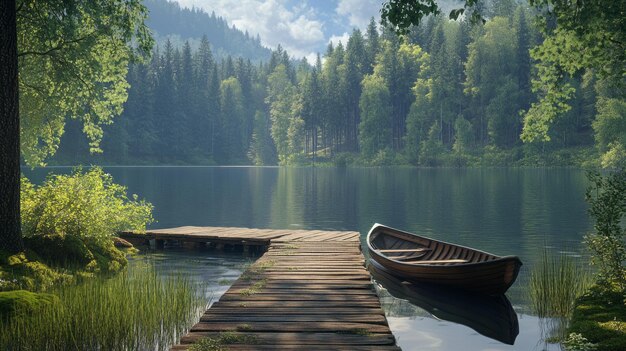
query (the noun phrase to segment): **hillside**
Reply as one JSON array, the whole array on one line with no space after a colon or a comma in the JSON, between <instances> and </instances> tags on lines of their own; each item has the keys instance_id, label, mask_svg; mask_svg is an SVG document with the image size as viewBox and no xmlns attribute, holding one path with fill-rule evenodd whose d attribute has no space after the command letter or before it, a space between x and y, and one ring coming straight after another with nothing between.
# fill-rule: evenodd
<instances>
[{"instance_id":1,"label":"hillside","mask_svg":"<svg viewBox=\"0 0 626 351\"><path fill-rule=\"evenodd\" d=\"M261 45L259 35L252 35L230 26L225 20L214 13L209 14L203 10L195 8L191 9L181 8L178 3L165 0L145 0L144 3L151 12L147 21L160 47L167 38L177 47L182 47L183 42L188 40L193 48L197 48L203 35L208 37L213 54L219 58L228 56L241 57L255 61L267 61L272 53L269 49Z\"/></svg>"}]
</instances>

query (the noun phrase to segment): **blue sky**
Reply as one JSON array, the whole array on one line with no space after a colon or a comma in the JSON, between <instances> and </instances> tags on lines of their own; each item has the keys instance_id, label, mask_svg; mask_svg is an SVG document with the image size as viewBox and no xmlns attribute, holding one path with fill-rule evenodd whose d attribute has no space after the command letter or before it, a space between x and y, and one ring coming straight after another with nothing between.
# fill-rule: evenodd
<instances>
[{"instance_id":1,"label":"blue sky","mask_svg":"<svg viewBox=\"0 0 626 351\"><path fill-rule=\"evenodd\" d=\"M273 48L280 44L288 51L290 55L298 58L305 57L312 60L317 52L323 54L329 41L346 43L348 34L355 28L364 29L373 15L378 21L380 8L383 0L222 0L176 0L184 7L199 7L209 12L213 11L241 30L246 30L253 35L259 34L264 45Z\"/></svg>"}]
</instances>

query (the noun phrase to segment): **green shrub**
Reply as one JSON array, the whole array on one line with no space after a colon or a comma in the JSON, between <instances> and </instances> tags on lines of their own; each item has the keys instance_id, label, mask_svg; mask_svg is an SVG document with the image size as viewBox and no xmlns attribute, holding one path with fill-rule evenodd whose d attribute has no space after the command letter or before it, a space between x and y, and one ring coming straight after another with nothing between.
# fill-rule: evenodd
<instances>
[{"instance_id":1,"label":"green shrub","mask_svg":"<svg viewBox=\"0 0 626 351\"><path fill-rule=\"evenodd\" d=\"M94 260L94 256L81 239L78 236L53 234L54 235L40 235L33 237L24 237L24 245L35 252L44 262L50 265L61 266L65 266L76 265L82 267L87 265Z\"/></svg>"},{"instance_id":2,"label":"green shrub","mask_svg":"<svg viewBox=\"0 0 626 351\"><path fill-rule=\"evenodd\" d=\"M0 292L0 321L12 315L16 311L28 313L33 313L47 305L49 305L57 302L58 298L54 295L45 293L35 293L24 290L16 290L12 291Z\"/></svg>"},{"instance_id":3,"label":"green shrub","mask_svg":"<svg viewBox=\"0 0 626 351\"><path fill-rule=\"evenodd\" d=\"M145 230L146 225L152 222L152 205L142 200L138 200L135 194L130 200L126 194L126 188L113 182L112 177L100 168L93 168L85 172L78 169L70 175L50 175L41 186L34 185L22 176L21 199L22 231L25 237L47 235L69 235L101 241L106 241L118 231L129 230Z\"/></svg>"},{"instance_id":4,"label":"green shrub","mask_svg":"<svg viewBox=\"0 0 626 351\"><path fill-rule=\"evenodd\" d=\"M489 166L506 166L513 165L516 161L520 159L519 150L517 149L501 149L494 145L489 145L484 147L484 151L481 160L482 165Z\"/></svg>"},{"instance_id":5,"label":"green shrub","mask_svg":"<svg viewBox=\"0 0 626 351\"><path fill-rule=\"evenodd\" d=\"M591 184L588 188L586 194L586 199L589 204L589 213L595 221L594 227L595 232L585 236L585 241L591 252L591 262L598 267L598 283L610 290L611 285L617 285L621 291L626 291L626 269L623 264L626 260L626 231L622 226L622 220L626 212L626 170L603 176L598 173L589 173L588 178Z\"/></svg>"},{"instance_id":6,"label":"green shrub","mask_svg":"<svg viewBox=\"0 0 626 351\"><path fill-rule=\"evenodd\" d=\"M127 265L127 260L124 253L115 247L112 241L107 241L103 242L95 240L87 240L86 242L87 246L95 258L96 270L103 273L115 273L119 271Z\"/></svg>"},{"instance_id":7,"label":"green shrub","mask_svg":"<svg viewBox=\"0 0 626 351\"><path fill-rule=\"evenodd\" d=\"M339 153L334 156L332 160L334 165L337 167L345 167L354 163L355 161L355 155L351 153L345 152L341 153Z\"/></svg>"},{"instance_id":8,"label":"green shrub","mask_svg":"<svg viewBox=\"0 0 626 351\"><path fill-rule=\"evenodd\" d=\"M0 290L11 290L20 289L44 291L56 285L67 284L75 281L74 277L65 270L54 270L43 263L38 261L39 258L34 254L29 252L27 256L26 252L13 255L8 257L5 264L0 267Z\"/></svg>"},{"instance_id":9,"label":"green shrub","mask_svg":"<svg viewBox=\"0 0 626 351\"><path fill-rule=\"evenodd\" d=\"M592 351L597 349L596 345L588 341L585 337L580 334L576 333L570 333L566 339L563 343L563 345L567 351Z\"/></svg>"}]
</instances>

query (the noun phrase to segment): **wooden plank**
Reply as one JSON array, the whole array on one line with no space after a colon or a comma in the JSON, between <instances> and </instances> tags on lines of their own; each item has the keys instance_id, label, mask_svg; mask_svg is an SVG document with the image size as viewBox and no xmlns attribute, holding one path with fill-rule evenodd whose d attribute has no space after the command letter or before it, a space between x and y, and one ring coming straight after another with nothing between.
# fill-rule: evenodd
<instances>
[{"instance_id":1,"label":"wooden plank","mask_svg":"<svg viewBox=\"0 0 626 351\"><path fill-rule=\"evenodd\" d=\"M287 308L320 308L343 307L369 307L373 308L380 307L379 300L368 300L333 301L314 301L310 300L290 301L283 301L280 305L280 307ZM276 307L276 303L273 301L256 301L252 300L242 304L242 301L219 301L214 303L210 308L220 308L225 307L229 308L236 307L252 308L261 307Z\"/></svg>"},{"instance_id":2,"label":"wooden plank","mask_svg":"<svg viewBox=\"0 0 626 351\"><path fill-rule=\"evenodd\" d=\"M363 333L390 333L391 331L387 325L358 322L302 322L297 324L289 322L258 322L244 323L230 322L215 321L211 322L201 322L193 326L190 332L208 332L231 331L260 332L298 332L302 331L309 332L322 332L332 330L339 332L352 332L359 331Z\"/></svg>"},{"instance_id":3,"label":"wooden plank","mask_svg":"<svg viewBox=\"0 0 626 351\"><path fill-rule=\"evenodd\" d=\"M265 293L261 291L255 294L244 294L242 290L238 291L230 291L222 296L219 301L268 301L274 301L278 302L283 301L300 301L304 300L317 301L342 301L365 300L378 297L374 292L366 292L355 294L344 294L342 293L350 290L343 290L339 292L335 290L315 290L311 291L292 289L285 289L286 293L277 293L275 289Z\"/></svg>"},{"instance_id":4,"label":"wooden plank","mask_svg":"<svg viewBox=\"0 0 626 351\"><path fill-rule=\"evenodd\" d=\"M255 281L262 279L267 279L271 281L278 280L300 280L305 279L308 281L316 281L339 280L365 280L370 281L372 277L362 274L351 274L333 275L319 274L312 276L305 274L292 274L288 272L282 273L281 274L261 272L255 275L254 280Z\"/></svg>"},{"instance_id":5,"label":"wooden plank","mask_svg":"<svg viewBox=\"0 0 626 351\"><path fill-rule=\"evenodd\" d=\"M418 248L416 249L386 249L376 250L377 252L386 253L394 253L413 252L420 252L429 251L432 249L424 248Z\"/></svg>"},{"instance_id":6,"label":"wooden plank","mask_svg":"<svg viewBox=\"0 0 626 351\"><path fill-rule=\"evenodd\" d=\"M272 351L276 350L283 351L357 351L402 351L399 347L392 345L377 345L373 346L363 345L286 345L228 345L228 350L237 351ZM172 351L181 351L188 350L190 344L185 345L176 345L171 348Z\"/></svg>"},{"instance_id":7,"label":"wooden plank","mask_svg":"<svg viewBox=\"0 0 626 351\"><path fill-rule=\"evenodd\" d=\"M324 289L309 290L306 288L297 288L297 287L285 289L276 288L272 289L263 289L254 294L255 295L271 294L274 295L287 295L292 294L303 295L323 295L330 296L337 295L344 296L351 299L351 295L360 295L377 296L372 285L369 289L356 288L350 289L345 289L338 291L332 287ZM241 291L250 287L248 286L244 286L241 288L233 287L226 292L222 297L232 295L239 295Z\"/></svg>"},{"instance_id":8,"label":"wooden plank","mask_svg":"<svg viewBox=\"0 0 626 351\"><path fill-rule=\"evenodd\" d=\"M206 314L211 316L221 314L231 315L236 314L244 316L261 315L265 316L274 315L282 316L297 315L301 316L308 315L327 315L331 314L336 315L349 315L354 314L359 315L366 314L371 315L380 314L384 314L383 310L379 307L372 307L368 308L362 307L355 307L319 309L305 309L283 308L275 306L271 307L258 307L254 308L250 307L240 307L222 307L210 308L211 311Z\"/></svg>"},{"instance_id":9,"label":"wooden plank","mask_svg":"<svg viewBox=\"0 0 626 351\"><path fill-rule=\"evenodd\" d=\"M332 314L322 315L295 315L289 316L267 315L258 315L254 316L234 314L236 315L218 314L213 315L202 315L199 322L211 322L215 321L234 322L287 322L291 323L310 322L334 322L373 323L386 324L387 322L385 316L380 314L374 315L360 315L356 314L346 315L336 315Z\"/></svg>"},{"instance_id":10,"label":"wooden plank","mask_svg":"<svg viewBox=\"0 0 626 351\"><path fill-rule=\"evenodd\" d=\"M464 263L468 262L467 260L459 259L450 259L446 260L433 260L421 261L409 262L405 262L403 263L416 265L421 264L435 264L454 263Z\"/></svg>"},{"instance_id":11,"label":"wooden plank","mask_svg":"<svg viewBox=\"0 0 626 351\"><path fill-rule=\"evenodd\" d=\"M268 333L242 332L241 334L249 337L255 341L252 345L274 345L278 344L289 345L387 345L394 344L395 340L392 335L388 334L357 335L334 333L315 333L297 332L293 333L287 332ZM181 343L191 343L205 337L219 337L219 333L211 332L197 332L188 334L181 339Z\"/></svg>"}]
</instances>

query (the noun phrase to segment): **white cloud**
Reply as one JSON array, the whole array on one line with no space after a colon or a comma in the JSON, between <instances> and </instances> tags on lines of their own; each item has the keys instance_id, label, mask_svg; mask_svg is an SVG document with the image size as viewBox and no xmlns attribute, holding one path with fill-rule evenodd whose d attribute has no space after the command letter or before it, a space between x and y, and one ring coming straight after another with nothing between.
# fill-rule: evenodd
<instances>
[{"instance_id":1,"label":"white cloud","mask_svg":"<svg viewBox=\"0 0 626 351\"><path fill-rule=\"evenodd\" d=\"M363 30L368 24L372 16L373 17L378 20L380 16L380 10L382 1L378 0L340 0L335 11L341 16L347 16L350 24L352 27L356 27Z\"/></svg>"},{"instance_id":2,"label":"white cloud","mask_svg":"<svg viewBox=\"0 0 626 351\"><path fill-rule=\"evenodd\" d=\"M339 36L335 35L331 36L328 42L333 44L333 48L334 46L335 48L340 41L344 47L345 48L348 42L348 41L350 34L346 32L343 33L343 34Z\"/></svg>"},{"instance_id":3,"label":"white cloud","mask_svg":"<svg viewBox=\"0 0 626 351\"><path fill-rule=\"evenodd\" d=\"M323 22L317 18L315 10L304 2L291 6L287 0L178 0L181 6L202 8L208 12L214 11L217 15L226 19L230 25L234 25L241 30L247 30L252 36L259 34L263 45L275 49L279 43L292 57L312 57L319 47L326 42Z\"/></svg>"}]
</instances>

